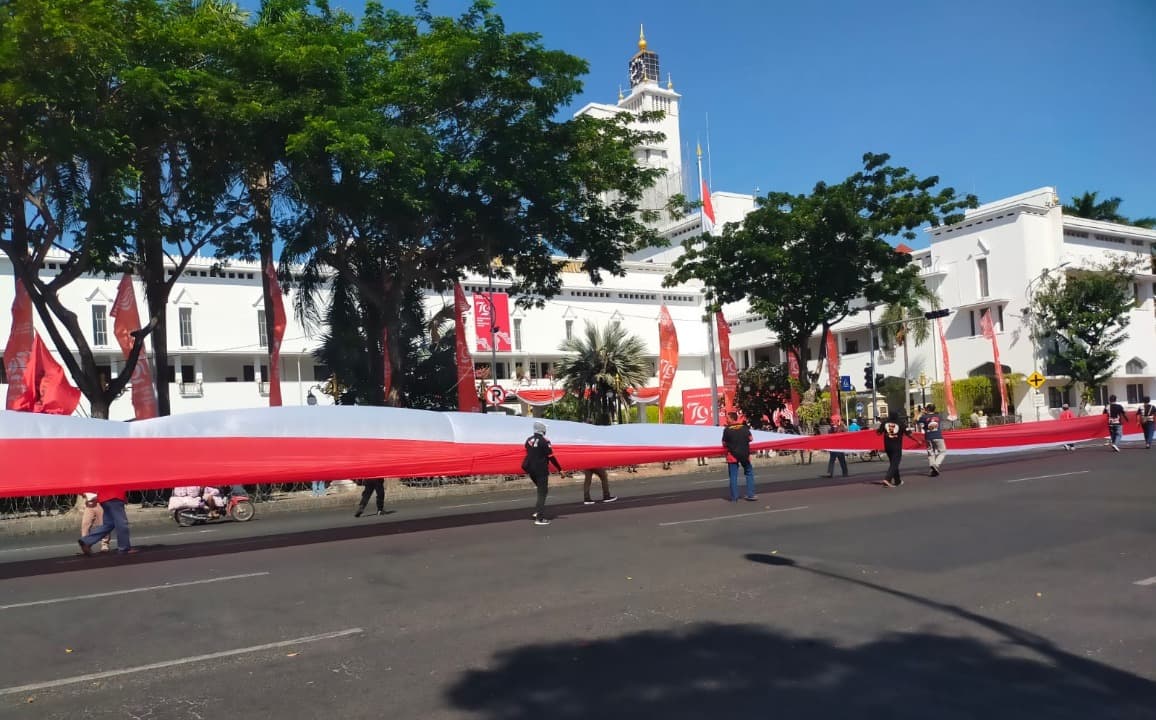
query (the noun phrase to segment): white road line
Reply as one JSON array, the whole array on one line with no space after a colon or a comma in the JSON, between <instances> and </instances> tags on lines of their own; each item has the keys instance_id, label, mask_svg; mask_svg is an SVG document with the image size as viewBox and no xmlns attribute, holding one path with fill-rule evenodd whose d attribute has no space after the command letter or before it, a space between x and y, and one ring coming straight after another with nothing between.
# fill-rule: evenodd
<instances>
[{"instance_id":1,"label":"white road line","mask_svg":"<svg viewBox=\"0 0 1156 720\"><path fill-rule=\"evenodd\" d=\"M198 585L234 580L265 576L270 575L269 571L227 576L191 581L105 592L49 599L4 605L0 605L0 610L5 610L62 603L67 602L100 598Z\"/></svg>"},{"instance_id":2,"label":"white road line","mask_svg":"<svg viewBox=\"0 0 1156 720\"><path fill-rule=\"evenodd\" d=\"M171 537L186 536L193 533L200 534L216 532L216 529L203 529L199 530L177 533L170 533L158 535L133 536L133 541L153 540ZM26 552L40 550L67 548L76 549L76 542L69 544L63 544L27 547L0 549L0 553Z\"/></svg>"},{"instance_id":3,"label":"white road line","mask_svg":"<svg viewBox=\"0 0 1156 720\"><path fill-rule=\"evenodd\" d=\"M1142 586L1149 586L1156 585L1156 576L1148 578L1134 582L1135 585Z\"/></svg>"},{"instance_id":4,"label":"white road line","mask_svg":"<svg viewBox=\"0 0 1156 720\"><path fill-rule=\"evenodd\" d=\"M166 668L219 659L338 638L363 633L363 628L352 628L344 630L302 637L288 640L208 654L183 658L134 667L96 673L0 689L0 696L11 695L48 689L73 684L96 681L124 675L158 670Z\"/></svg>"},{"instance_id":5,"label":"white road line","mask_svg":"<svg viewBox=\"0 0 1156 720\"><path fill-rule=\"evenodd\" d=\"M1021 478L1007 480L1006 483L1016 483L1034 480L1070 476L1090 473L1089 469L1071 472L1045 475Z\"/></svg>"},{"instance_id":6,"label":"white road line","mask_svg":"<svg viewBox=\"0 0 1156 720\"><path fill-rule=\"evenodd\" d=\"M497 500L475 503L471 503L446 506L440 506L439 509L457 509L462 508L484 506L488 505L519 502L532 502L532 499L528 501L526 498L514 498L516 499Z\"/></svg>"},{"instance_id":7,"label":"white road line","mask_svg":"<svg viewBox=\"0 0 1156 720\"><path fill-rule=\"evenodd\" d=\"M799 506L795 507L786 508L720 516L688 520L659 523L659 527L671 526L685 524L698 523L747 517L759 515L787 512L806 509L810 506Z\"/></svg>"}]
</instances>

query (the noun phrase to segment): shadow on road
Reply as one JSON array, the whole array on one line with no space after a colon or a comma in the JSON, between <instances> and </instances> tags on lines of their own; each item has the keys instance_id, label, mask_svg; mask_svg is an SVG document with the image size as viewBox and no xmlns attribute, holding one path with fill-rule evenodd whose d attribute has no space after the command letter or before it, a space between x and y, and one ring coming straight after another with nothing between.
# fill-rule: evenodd
<instances>
[{"instance_id":1,"label":"shadow on road","mask_svg":"<svg viewBox=\"0 0 1156 720\"><path fill-rule=\"evenodd\" d=\"M892 633L858 646L840 646L826 639L785 635L752 625L697 624L675 632L643 632L611 639L531 645L499 653L488 668L464 673L446 693L452 706L486 720L530 720L538 718L793 718L864 718L960 720L978 718L1119 719L1156 717L1156 682L1062 651L1038 636L958 607L829 572L803 567L788 558L751 553L747 559L791 572L802 570L859 585L968 620L999 635L1000 642L927 633Z\"/></svg>"}]
</instances>

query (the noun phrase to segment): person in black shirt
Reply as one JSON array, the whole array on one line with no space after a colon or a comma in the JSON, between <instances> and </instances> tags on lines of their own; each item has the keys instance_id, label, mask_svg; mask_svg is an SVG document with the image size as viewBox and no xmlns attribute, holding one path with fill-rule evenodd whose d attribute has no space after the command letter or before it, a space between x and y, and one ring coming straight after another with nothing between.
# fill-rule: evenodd
<instances>
[{"instance_id":1,"label":"person in black shirt","mask_svg":"<svg viewBox=\"0 0 1156 720\"><path fill-rule=\"evenodd\" d=\"M385 515L384 504L384 496L385 492L384 483L384 478L375 478L363 480L363 491L357 509L355 513L355 517L360 517L368 504L371 497L376 493L376 506L378 515Z\"/></svg>"},{"instance_id":2,"label":"person in black shirt","mask_svg":"<svg viewBox=\"0 0 1156 720\"><path fill-rule=\"evenodd\" d=\"M883 483L889 487L897 487L902 484L899 471L902 456L904 436L915 439L910 428L905 421L901 419L897 410L891 410L887 419L878 425L877 433L883 437L884 449L889 460L889 467Z\"/></svg>"},{"instance_id":3,"label":"person in black shirt","mask_svg":"<svg viewBox=\"0 0 1156 720\"><path fill-rule=\"evenodd\" d=\"M1153 404L1150 396L1143 397L1143 404L1137 411L1137 420L1142 429L1146 447L1147 449L1151 449L1156 429L1156 408Z\"/></svg>"},{"instance_id":4,"label":"person in black shirt","mask_svg":"<svg viewBox=\"0 0 1156 720\"><path fill-rule=\"evenodd\" d=\"M547 429L545 424L541 422L535 422L533 428L535 433L524 442L525 456L521 468L527 473L537 489L537 503L534 515L535 525L548 525L550 522L545 513L545 505L548 492L549 470L551 463L557 471L561 473L562 469L553 452L551 444L545 436Z\"/></svg>"},{"instance_id":5,"label":"person in black shirt","mask_svg":"<svg viewBox=\"0 0 1156 720\"><path fill-rule=\"evenodd\" d=\"M745 472L746 486L746 501L753 501L757 500L755 493L755 483L753 467L750 461L750 445L752 438L752 433L749 425L739 420L738 412L728 412L728 426L723 430L722 443L727 451L727 458L730 487L730 501L735 502L739 500L738 479L738 471L740 464Z\"/></svg>"},{"instance_id":6,"label":"person in black shirt","mask_svg":"<svg viewBox=\"0 0 1156 720\"><path fill-rule=\"evenodd\" d=\"M1108 417L1108 426L1110 438L1110 445L1115 452L1119 452L1119 444L1122 438L1123 432L1123 425L1126 418L1126 412L1122 405L1118 404L1116 395L1109 396L1109 404L1105 410Z\"/></svg>"}]
</instances>

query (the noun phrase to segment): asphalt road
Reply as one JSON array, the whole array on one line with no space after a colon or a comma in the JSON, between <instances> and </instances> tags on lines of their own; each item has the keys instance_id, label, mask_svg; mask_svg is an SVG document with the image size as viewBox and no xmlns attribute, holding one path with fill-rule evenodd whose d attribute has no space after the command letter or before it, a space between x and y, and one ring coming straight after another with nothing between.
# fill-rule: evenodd
<instances>
[{"instance_id":1,"label":"asphalt road","mask_svg":"<svg viewBox=\"0 0 1156 720\"><path fill-rule=\"evenodd\" d=\"M854 464L849 484L815 481L823 466L779 470L755 503L727 504L717 484L702 476L622 484L620 503L589 508L574 504L581 490L566 488L551 527L532 526L529 495L410 503L384 518L318 513L138 537L144 552L127 558L75 558L66 538L30 538L0 546L0 716L38 718L606 718L1003 718L1156 718L1156 453L1088 448L1078 452L950 461L942 478L923 478L917 453L905 463L907 485L893 491L871 483L883 466Z\"/></svg>"}]
</instances>

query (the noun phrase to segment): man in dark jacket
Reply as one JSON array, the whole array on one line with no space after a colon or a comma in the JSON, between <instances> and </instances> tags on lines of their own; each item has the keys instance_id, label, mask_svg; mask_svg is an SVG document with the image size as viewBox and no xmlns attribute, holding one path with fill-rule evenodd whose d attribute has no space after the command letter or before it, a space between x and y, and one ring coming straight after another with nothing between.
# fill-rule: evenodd
<instances>
[{"instance_id":1,"label":"man in dark jacket","mask_svg":"<svg viewBox=\"0 0 1156 720\"><path fill-rule=\"evenodd\" d=\"M900 465L902 457L904 437L915 439L911 429L905 420L900 418L899 411L891 410L886 420L880 423L877 433L883 437L884 449L889 461L889 467L883 483L888 487L897 487L903 483L900 477Z\"/></svg>"},{"instance_id":2,"label":"man in dark jacket","mask_svg":"<svg viewBox=\"0 0 1156 720\"><path fill-rule=\"evenodd\" d=\"M545 513L545 505L548 492L549 470L551 463L557 471L561 473L562 469L553 452L551 444L545 436L547 429L545 424L541 422L535 422L533 428L535 433L524 442L525 456L521 468L527 473L537 489L537 503L534 515L535 525L544 526L550 523Z\"/></svg>"},{"instance_id":3,"label":"man in dark jacket","mask_svg":"<svg viewBox=\"0 0 1156 720\"><path fill-rule=\"evenodd\" d=\"M738 413L732 411L727 414L728 424L723 433L722 442L727 451L727 458L730 487L730 501L735 502L739 500L738 479L738 471L740 464L745 472L746 486L746 500L751 501L757 500L755 493L755 483L753 467L750 461L750 445L752 438L752 433L749 425L739 420Z\"/></svg>"}]
</instances>

